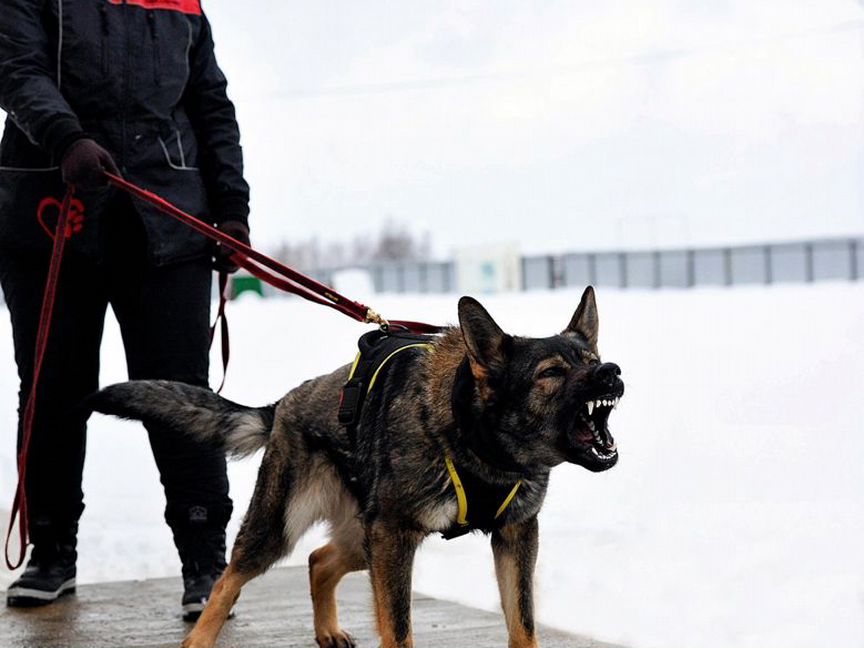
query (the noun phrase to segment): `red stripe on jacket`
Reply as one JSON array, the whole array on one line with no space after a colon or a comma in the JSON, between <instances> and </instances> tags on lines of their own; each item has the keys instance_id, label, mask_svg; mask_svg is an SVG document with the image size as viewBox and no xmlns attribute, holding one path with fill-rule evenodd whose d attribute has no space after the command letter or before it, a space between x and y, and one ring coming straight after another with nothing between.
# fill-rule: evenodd
<instances>
[{"instance_id":1,"label":"red stripe on jacket","mask_svg":"<svg viewBox=\"0 0 864 648\"><path fill-rule=\"evenodd\" d=\"M192 15L202 15L202 12L200 0L124 0L107 0L112 4L117 5L126 4L139 6L148 9L170 10Z\"/></svg>"}]
</instances>

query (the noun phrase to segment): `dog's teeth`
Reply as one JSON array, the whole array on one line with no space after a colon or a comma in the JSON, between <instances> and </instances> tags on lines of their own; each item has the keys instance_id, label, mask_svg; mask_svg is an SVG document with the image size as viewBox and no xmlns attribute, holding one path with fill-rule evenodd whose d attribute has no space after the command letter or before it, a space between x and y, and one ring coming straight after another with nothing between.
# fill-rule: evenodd
<instances>
[{"instance_id":1,"label":"dog's teeth","mask_svg":"<svg viewBox=\"0 0 864 648\"><path fill-rule=\"evenodd\" d=\"M612 459L614 455L615 451L615 447L611 448L609 453L602 453L594 447L591 448L593 454L598 458L604 461L607 461Z\"/></svg>"},{"instance_id":2,"label":"dog's teeth","mask_svg":"<svg viewBox=\"0 0 864 648\"><path fill-rule=\"evenodd\" d=\"M587 408L589 416L592 415L594 407L594 403L592 401L588 401L590 402L587 402Z\"/></svg>"}]
</instances>

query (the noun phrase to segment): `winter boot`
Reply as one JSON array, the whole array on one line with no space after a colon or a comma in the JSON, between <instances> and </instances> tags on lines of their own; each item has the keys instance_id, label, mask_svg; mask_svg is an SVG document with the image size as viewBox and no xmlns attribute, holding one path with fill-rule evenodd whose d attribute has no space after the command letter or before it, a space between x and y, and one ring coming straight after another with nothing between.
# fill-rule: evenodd
<instances>
[{"instance_id":1,"label":"winter boot","mask_svg":"<svg viewBox=\"0 0 864 648\"><path fill-rule=\"evenodd\" d=\"M43 521L35 521L31 535L34 545L30 558L22 575L10 585L7 591L7 606L12 607L32 607L50 604L65 594L74 594L76 585L77 533L77 524L67 525L59 532L51 523Z\"/></svg>"},{"instance_id":2,"label":"winter boot","mask_svg":"<svg viewBox=\"0 0 864 648\"><path fill-rule=\"evenodd\" d=\"M208 600L213 586L226 567L225 553L226 549L226 540L225 527L228 517L212 509L216 507L190 506L186 512L185 519L178 524L172 525L175 543L182 563L182 572L184 588L182 603L183 618L187 621L195 621L200 615Z\"/></svg>"}]
</instances>

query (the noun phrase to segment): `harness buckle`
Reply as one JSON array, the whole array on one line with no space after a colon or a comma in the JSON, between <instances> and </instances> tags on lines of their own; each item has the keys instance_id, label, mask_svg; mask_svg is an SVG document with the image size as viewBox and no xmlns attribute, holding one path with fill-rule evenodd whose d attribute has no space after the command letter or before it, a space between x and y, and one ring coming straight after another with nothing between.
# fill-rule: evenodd
<instances>
[{"instance_id":1,"label":"harness buckle","mask_svg":"<svg viewBox=\"0 0 864 648\"><path fill-rule=\"evenodd\" d=\"M340 397L340 402L338 412L338 419L340 423L345 426L355 426L359 421L360 408L359 406L365 394L364 384L358 380L351 380L343 386Z\"/></svg>"}]
</instances>

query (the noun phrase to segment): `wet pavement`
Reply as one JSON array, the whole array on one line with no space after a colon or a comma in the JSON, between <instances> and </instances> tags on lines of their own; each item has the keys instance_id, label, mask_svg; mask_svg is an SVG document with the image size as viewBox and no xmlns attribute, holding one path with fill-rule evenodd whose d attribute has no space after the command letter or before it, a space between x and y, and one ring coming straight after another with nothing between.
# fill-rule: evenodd
<instances>
[{"instance_id":1,"label":"wet pavement","mask_svg":"<svg viewBox=\"0 0 864 648\"><path fill-rule=\"evenodd\" d=\"M43 608L19 609L0 608L0 647L5 648L116 648L123 646L165 648L177 646L190 627L180 616L180 579L163 579L95 584L80 586L76 595L66 597L57 603ZM217 645L224 648L245 647L315 648L306 568L276 568L246 586L236 607L236 616L226 624ZM507 645L503 616L416 594L412 605L415 646L469 646L473 648L498 648ZM376 647L371 606L371 594L366 573L347 576L339 587L340 618L345 629L356 637L360 648ZM543 648L620 648L610 644L542 628L539 633Z\"/></svg>"}]
</instances>

